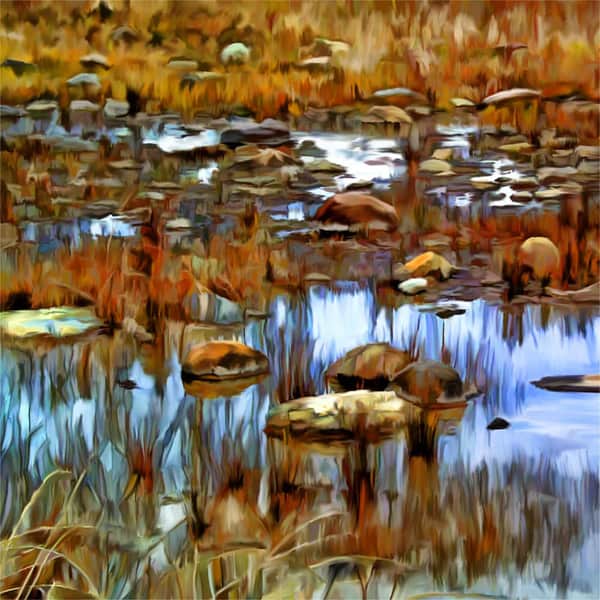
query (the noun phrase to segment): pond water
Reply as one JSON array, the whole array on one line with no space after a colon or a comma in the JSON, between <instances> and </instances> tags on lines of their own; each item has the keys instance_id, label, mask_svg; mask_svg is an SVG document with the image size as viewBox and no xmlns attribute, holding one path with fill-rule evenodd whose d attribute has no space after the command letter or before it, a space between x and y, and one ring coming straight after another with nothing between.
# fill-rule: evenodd
<instances>
[{"instance_id":1,"label":"pond water","mask_svg":"<svg viewBox=\"0 0 600 600\"><path fill-rule=\"evenodd\" d=\"M442 432L437 441L435 467L441 480L486 469L492 474L490 487L499 486L515 463L540 474L551 466L554 482L572 482L579 494L563 498L584 521L581 539L568 545L558 560L567 561L567 582L585 592L596 590L597 576L587 570L598 550L597 522L591 507L593 492L584 482L598 473L600 454L598 435L600 399L596 394L555 393L538 389L531 382L544 376L597 372L599 364L600 313L593 308L576 310L546 305L526 305L515 315L480 300L459 305L465 312L443 320L423 306L409 304L396 308L381 306L372 287L350 282L332 286L313 285L302 295L280 295L273 298L267 319L249 321L245 326L224 328L170 323L161 348L143 347L123 333L43 349L5 348L2 354L3 426L6 432L3 452L11 452L16 436L30 441L25 467L43 477L54 462L86 465L92 452L99 452L110 502L118 503L130 474L119 448L124 432L116 434L115 421L126 418L129 437L139 440L159 440L165 447L155 468L162 482L162 497L179 497L190 485L187 475L195 460L190 442L191 431L199 425L203 442L215 465L202 466L213 494L220 488L226 464L238 460L245 468L267 473L274 467L264 430L268 410L286 391L312 393L325 392L323 373L329 364L357 345L382 340L402 349L412 344L422 357L439 359L444 349L463 378L473 381L483 390L449 431ZM237 339L265 352L273 369L270 377L232 396L201 399L187 393L180 378L181 358L191 343L212 339ZM344 491L348 484L339 462L317 447L303 449L311 464L310 474L298 475L298 485L321 486L329 490L321 510L344 503ZM410 493L403 440L379 445L379 457L371 465L375 490L402 496ZM498 414L512 423L505 431L487 431L486 424ZM269 479L262 476L261 502L268 507ZM534 478L528 482L530 494L540 492ZM9 487L19 474L3 472ZM164 527L170 517L162 515L153 526ZM501 592L516 588L498 586ZM508 580L511 566L505 563Z\"/></svg>"},{"instance_id":2,"label":"pond water","mask_svg":"<svg viewBox=\"0 0 600 600\"><path fill-rule=\"evenodd\" d=\"M123 329L81 337L75 342L15 343L4 339L0 361L0 452L4 489L0 491L0 533L7 536L32 491L58 466L86 473L85 486L105 503L110 526L129 527L124 505L132 476L144 460L152 491L153 510L135 519L136 536L164 532L190 514L186 506L200 481L207 506L235 489L236 469L244 473L248 505L266 520L285 523L285 503L319 516L335 509L352 515L335 535L356 535L351 544L323 548L313 561L372 552L400 557L408 564L403 583L406 594L433 590L487 592L511 597L564 596L598 597L600 581L594 562L600 553L598 479L600 464L600 395L542 390L531 383L545 376L591 374L600 372L600 311L597 306L565 305L530 299L511 304L492 301L479 286L467 299L414 302L396 292L392 307L373 271L390 272L397 248L383 245L368 253L361 239L344 260L356 266L354 282L339 277L343 259L336 257L338 272L327 285L306 283L294 292L273 287L265 300L266 316L231 325L168 321L155 343L141 343ZM42 136L58 156L75 150L95 154L103 137L135 158L135 169L119 168L109 177L90 168L90 158L75 179L61 165L61 194L77 196L64 212L27 207L30 197L19 203L20 240L38 260L51 261L57 249L84 249L92 242L116 244L139 240L150 219L142 212L126 212L118 201L131 182L152 187L145 199L165 223L161 235L167 249L184 254L199 240L208 247L214 236L234 236L239 228L239 208L252 201L272 238L289 239L299 261L319 254L314 214L327 197L353 186L394 203L407 244L402 252L414 252L421 236L441 224L458 232L494 218L495 232L514 236L518 222L537 214L541 224L559 222L579 227L598 203L598 189L587 180L561 204L559 189L550 200L523 195L524 190L548 191L529 158L478 146L483 130L469 121L437 124L423 143L428 153L440 149L458 172L413 173L406 161L406 138L352 133L294 132L288 145L309 171L314 160L330 162L313 178L294 180L298 163L252 178L239 166L227 175L240 186L229 205L222 194L220 156L201 154L220 140L217 129L183 126L176 116L134 124L124 119L88 130L75 122L67 133L55 111L43 118L18 117L2 127L9 142L33 134ZM369 342L385 342L427 358L447 361L482 393L463 411L436 422L436 436L424 450L418 432L380 443L359 441L345 446L300 445L267 439L264 430L269 409L292 398L325 393L324 370L347 351ZM261 381L233 391L184 387L181 376L182 359L193 344L216 339L239 340L267 355L272 373ZM161 545L151 558L156 569L166 568L168 548ZM509 428L491 432L486 425L497 416L509 420ZM459 246L453 257L470 269L470 253ZM95 187L98 203L80 197L80 187ZM448 319L438 316L441 307L453 309ZM20 265L8 250L2 261ZM348 588L346 598L361 593ZM289 571L300 567L290 559Z\"/></svg>"}]
</instances>

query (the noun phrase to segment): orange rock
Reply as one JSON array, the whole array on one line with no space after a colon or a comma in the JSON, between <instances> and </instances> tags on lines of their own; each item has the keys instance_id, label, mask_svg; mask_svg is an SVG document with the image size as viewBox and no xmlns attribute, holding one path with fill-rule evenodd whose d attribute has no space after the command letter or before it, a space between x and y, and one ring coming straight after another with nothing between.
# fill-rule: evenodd
<instances>
[{"instance_id":1,"label":"orange rock","mask_svg":"<svg viewBox=\"0 0 600 600\"><path fill-rule=\"evenodd\" d=\"M269 372L269 366L267 358L260 352L238 342L230 341L212 341L207 343L193 347L188 353L182 367L183 377L189 379L198 379L218 381L224 379L232 379L257 376Z\"/></svg>"}]
</instances>

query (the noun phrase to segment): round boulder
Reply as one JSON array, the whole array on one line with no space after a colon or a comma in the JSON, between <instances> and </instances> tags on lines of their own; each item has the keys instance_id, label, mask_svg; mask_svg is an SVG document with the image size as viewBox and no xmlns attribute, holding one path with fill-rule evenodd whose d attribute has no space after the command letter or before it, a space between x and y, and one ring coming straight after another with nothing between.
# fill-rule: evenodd
<instances>
[{"instance_id":1,"label":"round boulder","mask_svg":"<svg viewBox=\"0 0 600 600\"><path fill-rule=\"evenodd\" d=\"M239 342L229 341L213 341L192 347L185 358L182 368L182 375L184 379L191 380L196 379L212 381L250 377L268 373L269 369L268 360L264 354Z\"/></svg>"},{"instance_id":2,"label":"round boulder","mask_svg":"<svg viewBox=\"0 0 600 600\"><path fill-rule=\"evenodd\" d=\"M560 254L556 245L549 239L545 237L529 237L520 247L518 253L518 259L521 266L529 267L533 272L534 276L539 279L544 279L550 277L558 271L560 266Z\"/></svg>"},{"instance_id":3,"label":"round boulder","mask_svg":"<svg viewBox=\"0 0 600 600\"><path fill-rule=\"evenodd\" d=\"M464 390L462 381L457 371L451 367L441 362L430 360L412 362L397 374L390 386L399 396L421 406L429 406L437 404L447 405L456 402L461 402Z\"/></svg>"},{"instance_id":4,"label":"round boulder","mask_svg":"<svg viewBox=\"0 0 600 600\"><path fill-rule=\"evenodd\" d=\"M397 228L399 220L394 207L373 196L359 192L347 192L345 193L337 194L330 198L320 207L315 216L316 220L329 224L340 224L348 226L363 226L373 229L391 231Z\"/></svg>"},{"instance_id":5,"label":"round boulder","mask_svg":"<svg viewBox=\"0 0 600 600\"><path fill-rule=\"evenodd\" d=\"M373 343L354 348L332 364L326 371L326 380L335 391L363 389L374 390L384 390L399 372L410 363L410 357L408 353L393 347L387 343Z\"/></svg>"}]
</instances>

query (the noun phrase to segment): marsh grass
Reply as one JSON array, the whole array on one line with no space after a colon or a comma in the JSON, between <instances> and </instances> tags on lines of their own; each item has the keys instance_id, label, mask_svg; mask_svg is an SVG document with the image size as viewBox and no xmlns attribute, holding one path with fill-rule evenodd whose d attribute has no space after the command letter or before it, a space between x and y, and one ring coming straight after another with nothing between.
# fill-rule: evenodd
<instances>
[{"instance_id":1,"label":"marsh grass","mask_svg":"<svg viewBox=\"0 0 600 600\"><path fill-rule=\"evenodd\" d=\"M4 103L22 103L42 95L58 97L62 104L81 91L67 88L66 79L84 70L78 60L93 50L104 53L112 67L100 72L101 88L87 91L96 97L139 98L140 108L147 111L178 110L188 117L201 110L217 114L243 108L261 117L278 114L298 114L309 105L328 106L351 103L385 87L405 86L419 91L443 107L449 107L451 97L466 97L476 102L495 91L512 87L542 88L549 94L571 94L578 91L597 98L599 73L594 56L600 42L595 25L599 16L595 2L494 3L456 2L441 5L415 2L301 3L195 3L161 0L154 2L115 2L115 11L103 18L90 2L5 2L2 14L4 31L0 43L0 59L15 58L34 62L38 67L18 76L4 67L0 91ZM179 56L198 61L200 70L215 70L222 78L180 85L182 72L167 66L169 58ZM218 57L223 46L234 41L246 43L252 50L248 64L223 66ZM315 70L297 68L298 60L328 54L331 66ZM527 108L507 116L525 130L532 129L537 117ZM131 26L140 38L136 41L113 41L110 34L121 25ZM566 114L550 116L556 123L575 125L578 120ZM508 117L491 110L483 117L491 122ZM322 39L348 42L344 49L326 44ZM511 44L526 42L527 49L511 48Z\"/></svg>"}]
</instances>

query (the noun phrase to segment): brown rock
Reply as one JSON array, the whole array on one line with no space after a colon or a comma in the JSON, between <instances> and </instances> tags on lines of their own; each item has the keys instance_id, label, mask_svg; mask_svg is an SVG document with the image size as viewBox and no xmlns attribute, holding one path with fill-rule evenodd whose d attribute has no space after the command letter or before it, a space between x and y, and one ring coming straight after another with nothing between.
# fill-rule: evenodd
<instances>
[{"instance_id":1,"label":"brown rock","mask_svg":"<svg viewBox=\"0 0 600 600\"><path fill-rule=\"evenodd\" d=\"M393 347L386 343L372 343L355 348L333 363L327 370L326 379L335 391L360 389L384 390L399 372L410 363L410 357L408 353Z\"/></svg>"},{"instance_id":2,"label":"brown rock","mask_svg":"<svg viewBox=\"0 0 600 600\"><path fill-rule=\"evenodd\" d=\"M188 352L182 367L182 374L185 379L199 379L213 381L257 376L261 374L268 373L269 369L268 359L260 352L238 342L230 341L213 341L194 347Z\"/></svg>"},{"instance_id":3,"label":"brown rock","mask_svg":"<svg viewBox=\"0 0 600 600\"><path fill-rule=\"evenodd\" d=\"M398 227L399 220L394 208L385 202L373 196L359 192L348 192L335 195L327 200L319 209L315 216L316 220L329 224L335 223L349 226L356 225L361 225L369 228L390 231Z\"/></svg>"},{"instance_id":4,"label":"brown rock","mask_svg":"<svg viewBox=\"0 0 600 600\"><path fill-rule=\"evenodd\" d=\"M399 396L421 406L429 406L437 404L450 404L454 402L464 402L463 395L463 384L457 371L451 367L438 361L424 360L411 363L397 374L390 386Z\"/></svg>"}]
</instances>

